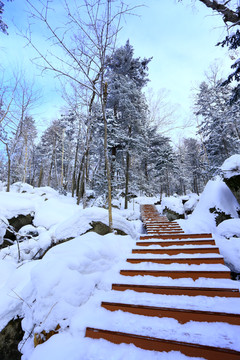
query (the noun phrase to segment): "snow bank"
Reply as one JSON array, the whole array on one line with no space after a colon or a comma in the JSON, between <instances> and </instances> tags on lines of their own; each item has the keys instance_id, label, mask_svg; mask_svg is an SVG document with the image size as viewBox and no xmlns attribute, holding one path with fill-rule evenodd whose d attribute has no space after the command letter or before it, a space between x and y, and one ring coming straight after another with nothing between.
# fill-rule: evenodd
<instances>
[{"instance_id":1,"label":"snow bank","mask_svg":"<svg viewBox=\"0 0 240 360\"><path fill-rule=\"evenodd\" d=\"M74 216L79 209L78 205L72 203L72 202L68 203L64 198L59 197L55 197L43 202L41 202L36 204L35 211L35 215L33 223L36 226L43 226L48 229L54 225L58 224L64 221L70 217Z\"/></svg>"},{"instance_id":2,"label":"snow bank","mask_svg":"<svg viewBox=\"0 0 240 360\"><path fill-rule=\"evenodd\" d=\"M35 207L34 203L33 198L32 196L24 193L17 193L11 192L9 193L5 192L1 192L0 195L0 216L4 216L8 219L10 219L19 215L20 214L26 215L34 212L35 211Z\"/></svg>"},{"instance_id":3,"label":"snow bank","mask_svg":"<svg viewBox=\"0 0 240 360\"><path fill-rule=\"evenodd\" d=\"M111 283L111 277L114 272L119 272L123 259L125 259L133 246L133 239L129 236L122 237L111 234L101 236L95 233L89 233L57 246L48 251L42 260L34 262L37 264L30 270L30 280L28 286L31 290L31 294L22 305L22 312L24 315L23 328L26 332L26 336L34 328L34 332L40 333L43 329L47 331L55 328L58 323L61 327L62 331L67 329L73 320L80 306L87 303L93 294L97 293L101 287L110 289ZM25 347L24 351L28 352L28 346ZM32 340L29 340L29 345L31 348ZM26 304L31 304L30 309Z\"/></svg>"}]
</instances>

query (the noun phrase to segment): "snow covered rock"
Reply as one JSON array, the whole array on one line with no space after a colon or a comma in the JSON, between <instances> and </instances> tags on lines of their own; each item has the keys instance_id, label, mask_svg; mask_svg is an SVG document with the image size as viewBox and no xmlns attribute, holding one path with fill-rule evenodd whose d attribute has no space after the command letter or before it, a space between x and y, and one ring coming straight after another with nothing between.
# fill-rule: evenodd
<instances>
[{"instance_id":1,"label":"snow covered rock","mask_svg":"<svg viewBox=\"0 0 240 360\"><path fill-rule=\"evenodd\" d=\"M165 197L162 199L161 206L163 210L163 214L167 216L167 217L170 221L178 219L183 219L184 217L184 209L183 204L181 198L173 196L169 196L171 197Z\"/></svg>"},{"instance_id":2,"label":"snow covered rock","mask_svg":"<svg viewBox=\"0 0 240 360\"><path fill-rule=\"evenodd\" d=\"M240 219L229 219L231 220L226 220L217 226L217 232L218 234L227 238L233 237L237 237L240 238ZM240 239L239 242L240 244Z\"/></svg>"},{"instance_id":3,"label":"snow covered rock","mask_svg":"<svg viewBox=\"0 0 240 360\"><path fill-rule=\"evenodd\" d=\"M89 208L82 210L82 209L78 211L72 216L58 225L55 230L55 234L56 240L60 240L78 236L83 234L92 229L91 222L100 222L108 226L108 210L95 207L91 207L93 208ZM113 213L113 228L120 230L129 235L133 238L137 238L138 234L133 225L128 221L121 216L117 214Z\"/></svg>"},{"instance_id":4,"label":"snow covered rock","mask_svg":"<svg viewBox=\"0 0 240 360\"><path fill-rule=\"evenodd\" d=\"M203 192L200 196L199 201L193 213L189 216L187 220L179 220L178 222L185 232L193 233L198 232L209 232L211 233L216 231L216 218L221 215L222 221L226 220L226 216L229 218L238 218L239 216L238 212L240 207L236 199L226 184L218 177L215 181L212 180L208 182ZM218 224L220 224L220 216L217 220ZM224 219L223 214L226 214Z\"/></svg>"},{"instance_id":5,"label":"snow covered rock","mask_svg":"<svg viewBox=\"0 0 240 360\"><path fill-rule=\"evenodd\" d=\"M240 154L236 154L230 157L231 158L226 159L221 167L222 173L223 173L224 181L233 193L236 198L240 204Z\"/></svg>"},{"instance_id":6,"label":"snow covered rock","mask_svg":"<svg viewBox=\"0 0 240 360\"><path fill-rule=\"evenodd\" d=\"M198 195L193 193L194 194L191 194L182 198L183 205L185 213L186 214L188 215L192 213L196 207L199 200L199 196Z\"/></svg>"}]
</instances>

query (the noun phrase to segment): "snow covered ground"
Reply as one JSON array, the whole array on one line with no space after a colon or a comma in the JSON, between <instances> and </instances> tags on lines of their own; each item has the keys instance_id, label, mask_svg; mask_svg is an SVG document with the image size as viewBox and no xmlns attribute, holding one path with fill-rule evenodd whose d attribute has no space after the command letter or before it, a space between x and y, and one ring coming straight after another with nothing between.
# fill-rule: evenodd
<instances>
[{"instance_id":1,"label":"snow covered ground","mask_svg":"<svg viewBox=\"0 0 240 360\"><path fill-rule=\"evenodd\" d=\"M114 207L113 216L114 227L125 232L126 236L111 234L101 236L92 232L85 233L91 228L90 223L95 220L108 224L108 211L94 206L85 210L75 204L75 200L68 196L59 195L56 191L50 188L33 188L29 185L17 183L8 194L0 190L0 228L0 239L4 236L7 220L14 216L31 213L34 217L33 225L27 225L18 232L23 235L34 228L39 235L19 244L20 250L20 262L17 244L0 250L0 272L5 275L0 278L0 331L14 317L18 315L23 318L22 325L25 335L18 348L23 352L22 360L99 360L103 359L122 360L137 359L178 360L191 359L178 352L160 353L141 350L132 345L115 345L102 340L92 340L84 337L86 325L104 328L138 333L165 338L231 348L240 351L239 338L239 327L232 325L189 322L181 325L175 319L145 317L123 313L119 311L112 313L100 307L101 301L105 301L152 304L161 306L240 313L240 299L178 296L143 294L140 301L139 294L130 290L123 292L111 291L111 283L126 283L126 277L119 274L119 269L141 269L143 265L126 264L126 258L136 256L130 253L143 229L140 219L140 203L153 203L159 199L140 197L131 202L129 210L123 210L120 199L119 203L120 210ZM201 196L193 214L186 219L177 221L187 233L205 232L212 232L227 264L236 272L240 272L240 222L237 212L238 203L222 180L218 179L209 183ZM240 281L200 278L194 281L190 278L182 279L173 279L166 277L136 276L127 278L127 283L240 288ZM175 269L226 270L226 265L162 265L146 263L143 268L153 269L170 267ZM60 324L59 334L54 335L46 342L34 348L33 334L55 329ZM213 214L209 213L209 208L215 206L235 218L223 222L216 228ZM51 244L57 244L48 251L42 259L32 260L35 255L48 249ZM169 202L175 208L181 207L179 198L171 198ZM189 198L189 207L196 203L197 196ZM218 257L216 253L207 256ZM173 257L184 257L180 254ZM70 238L67 242L59 243Z\"/></svg>"}]
</instances>

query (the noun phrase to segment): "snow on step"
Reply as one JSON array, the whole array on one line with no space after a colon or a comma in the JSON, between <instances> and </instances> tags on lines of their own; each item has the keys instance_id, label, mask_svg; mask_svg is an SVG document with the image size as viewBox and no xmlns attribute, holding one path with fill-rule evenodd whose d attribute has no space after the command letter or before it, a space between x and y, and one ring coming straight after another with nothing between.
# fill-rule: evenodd
<instances>
[{"instance_id":1,"label":"snow on step","mask_svg":"<svg viewBox=\"0 0 240 360\"><path fill-rule=\"evenodd\" d=\"M136 244L138 246L142 246L157 245L167 247L165 246L177 245L181 245L179 246L186 245L215 245L215 240L213 239L199 239L175 240L171 240L160 241L156 239L152 239L154 240L140 241L137 241Z\"/></svg>"},{"instance_id":2,"label":"snow on step","mask_svg":"<svg viewBox=\"0 0 240 360\"><path fill-rule=\"evenodd\" d=\"M234 325L240 325L240 315L233 313L218 312L197 310L181 308L180 309L145 305L141 305L122 303L106 302L102 302L101 306L108 310L113 311L118 311L118 310L146 316L155 316L160 318L165 317L170 317L176 319L180 324L187 323L188 321L213 322L223 322Z\"/></svg>"},{"instance_id":3,"label":"snow on step","mask_svg":"<svg viewBox=\"0 0 240 360\"><path fill-rule=\"evenodd\" d=\"M181 308L206 311L216 311L220 312L240 314L240 294L238 289L205 288L191 287L176 287L164 286L166 287L143 285L138 289L136 285L126 284L112 284L113 291L103 293L102 297L102 301L127 303L139 305L159 306L182 309ZM226 298L225 296L214 296L215 292L225 295L227 290L230 297ZM187 294L193 292L195 296L185 295L184 290ZM158 293L153 293L152 290L160 290ZM169 290L171 295L164 294L164 291L168 292ZM139 294L138 290L143 290L143 293ZM202 290L203 295L197 295ZM160 293L163 290L163 294ZM181 293L181 296L177 295Z\"/></svg>"},{"instance_id":4,"label":"snow on step","mask_svg":"<svg viewBox=\"0 0 240 360\"><path fill-rule=\"evenodd\" d=\"M157 239L189 239L198 238L205 239L212 238L212 234L207 234L209 233L203 234L187 234L183 233L183 234L176 235L172 234L164 235L163 234L159 235L149 235L151 234L142 235L140 236L140 240Z\"/></svg>"},{"instance_id":5,"label":"snow on step","mask_svg":"<svg viewBox=\"0 0 240 360\"><path fill-rule=\"evenodd\" d=\"M229 272L229 268L223 264L203 264L205 263L197 264L184 264L186 263L180 264L177 263L165 264L156 263L148 261L142 263L140 262L136 264L134 263L129 262L126 266L127 270L147 270L159 271L163 270L164 271L196 271L206 271L204 272L210 271L208 272L215 271L222 271L230 273Z\"/></svg>"},{"instance_id":6,"label":"snow on step","mask_svg":"<svg viewBox=\"0 0 240 360\"><path fill-rule=\"evenodd\" d=\"M130 263L136 264L137 263L143 263L151 262L149 263L168 264L186 264L190 265L197 264L195 265L208 264L224 264L224 259L221 257L211 257L205 258L207 257L183 258L178 258L171 256L173 257L165 259L161 258L148 258L150 257L144 258L128 258L126 261Z\"/></svg>"},{"instance_id":7,"label":"snow on step","mask_svg":"<svg viewBox=\"0 0 240 360\"><path fill-rule=\"evenodd\" d=\"M114 283L126 283L140 285L166 286L182 286L191 287L224 288L233 288L240 289L240 282L233 281L229 277L228 279L214 278L208 278L202 277L195 280L191 278L182 278L160 277L156 277L148 275L143 276L137 275L139 276L128 276L128 277L118 274L114 278Z\"/></svg>"},{"instance_id":8,"label":"snow on step","mask_svg":"<svg viewBox=\"0 0 240 360\"><path fill-rule=\"evenodd\" d=\"M211 270L206 271L200 270L167 270L122 270L121 269L120 274L126 276L139 276L137 275L143 276L147 275L151 276L160 277L181 278L189 278L187 277L194 279L194 280L202 277L207 278L207 277L212 278L218 278L222 279L223 278L225 279L230 278L230 271Z\"/></svg>"},{"instance_id":9,"label":"snow on step","mask_svg":"<svg viewBox=\"0 0 240 360\"><path fill-rule=\"evenodd\" d=\"M112 284L112 290L125 292L131 291L136 292L140 292L146 294L151 293L149 294L171 295L171 298L176 295L179 299L179 294L182 300L184 296L187 296L193 298L197 297L197 301L199 301L198 296L210 297L214 297L214 301L215 300L222 297L227 298L225 297L235 298L235 297L239 298L240 294L239 289L233 288L228 288L200 287L194 286L196 287L186 286L176 286L178 285L173 286L137 284L132 284L128 282L128 284L120 283L116 283ZM225 311L226 303L224 298L224 309ZM237 306L240 310L240 305L238 302ZM141 293L141 298L143 296ZM178 299L177 303L179 303ZM213 305L211 302L211 306Z\"/></svg>"},{"instance_id":10,"label":"snow on step","mask_svg":"<svg viewBox=\"0 0 240 360\"><path fill-rule=\"evenodd\" d=\"M216 360L216 355L218 360L232 360L239 359L239 355L240 353L235 351L226 349L222 349L191 344L177 341L169 341L165 339L162 339L150 337L145 337L140 335L118 332L113 332L101 329L91 328L86 328L86 336L96 339L105 339L117 344L125 343L128 344L133 344L136 346L146 350L152 350L164 352L181 351L181 353L194 358L204 356L205 359L212 360Z\"/></svg>"},{"instance_id":11,"label":"snow on step","mask_svg":"<svg viewBox=\"0 0 240 360\"><path fill-rule=\"evenodd\" d=\"M158 246L153 246L155 245L151 246L147 247L149 248L133 249L132 252L134 254L166 254L170 255L183 254L193 254L202 253L206 254L213 253L219 254L219 249L218 247L210 246L202 246L194 247L189 245L181 246L183 247L174 246L167 248L161 248Z\"/></svg>"}]
</instances>

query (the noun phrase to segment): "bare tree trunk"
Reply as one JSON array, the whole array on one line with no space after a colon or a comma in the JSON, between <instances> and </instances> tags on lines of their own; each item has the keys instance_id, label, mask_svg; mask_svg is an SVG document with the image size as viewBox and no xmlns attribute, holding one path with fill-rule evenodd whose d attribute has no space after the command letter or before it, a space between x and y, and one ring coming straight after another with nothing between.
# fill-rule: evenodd
<instances>
[{"instance_id":1,"label":"bare tree trunk","mask_svg":"<svg viewBox=\"0 0 240 360\"><path fill-rule=\"evenodd\" d=\"M128 194L129 178L130 161L130 157L129 150L127 150L126 157L126 165L125 182L125 204L124 208L127 209L128 207ZM130 125L128 131L129 138L131 138L131 136L132 130Z\"/></svg>"},{"instance_id":2,"label":"bare tree trunk","mask_svg":"<svg viewBox=\"0 0 240 360\"><path fill-rule=\"evenodd\" d=\"M110 169L108 156L107 141L107 125L106 110L107 90L107 82L103 83L103 78L102 80L103 92L103 96L101 100L102 106L102 112L104 123L104 147L105 165L107 174L108 192L108 208L109 222L109 226L111 230L113 228L112 213L112 206L111 201L112 203L111 182L111 174Z\"/></svg>"},{"instance_id":3,"label":"bare tree trunk","mask_svg":"<svg viewBox=\"0 0 240 360\"><path fill-rule=\"evenodd\" d=\"M75 151L75 154L74 165L72 179L72 197L74 197L74 195L76 188L76 183L77 185L76 178L76 174L77 162L78 156L79 142L79 138L78 136L77 143Z\"/></svg>"},{"instance_id":4,"label":"bare tree trunk","mask_svg":"<svg viewBox=\"0 0 240 360\"><path fill-rule=\"evenodd\" d=\"M65 129L63 129L62 136L62 156L61 171L61 175L60 186L63 187L64 170L64 139Z\"/></svg>"},{"instance_id":5,"label":"bare tree trunk","mask_svg":"<svg viewBox=\"0 0 240 360\"><path fill-rule=\"evenodd\" d=\"M160 186L160 199L159 200L161 205L162 200L163 190L162 183Z\"/></svg>"},{"instance_id":6,"label":"bare tree trunk","mask_svg":"<svg viewBox=\"0 0 240 360\"><path fill-rule=\"evenodd\" d=\"M39 176L38 185L38 187L41 187L43 176L43 165L41 165Z\"/></svg>"},{"instance_id":7,"label":"bare tree trunk","mask_svg":"<svg viewBox=\"0 0 240 360\"><path fill-rule=\"evenodd\" d=\"M25 144L25 156L24 161L25 159L24 164L24 170L23 183L27 182L26 181L27 166L28 158L28 152L27 141Z\"/></svg>"},{"instance_id":8,"label":"bare tree trunk","mask_svg":"<svg viewBox=\"0 0 240 360\"><path fill-rule=\"evenodd\" d=\"M130 160L130 156L128 151L127 150L126 159L126 166L125 183L125 204L124 208L127 209L128 207L128 194L129 178L129 174Z\"/></svg>"},{"instance_id":9,"label":"bare tree trunk","mask_svg":"<svg viewBox=\"0 0 240 360\"><path fill-rule=\"evenodd\" d=\"M85 155L86 154L83 154L79 170L77 182L77 205L81 204L80 203L80 201L82 197L82 182L84 169Z\"/></svg>"},{"instance_id":10,"label":"bare tree trunk","mask_svg":"<svg viewBox=\"0 0 240 360\"><path fill-rule=\"evenodd\" d=\"M6 145L7 154L8 160L8 168L7 183L7 188L6 192L10 192L10 181L11 175L10 177L11 173L11 160L9 148L7 143Z\"/></svg>"}]
</instances>

